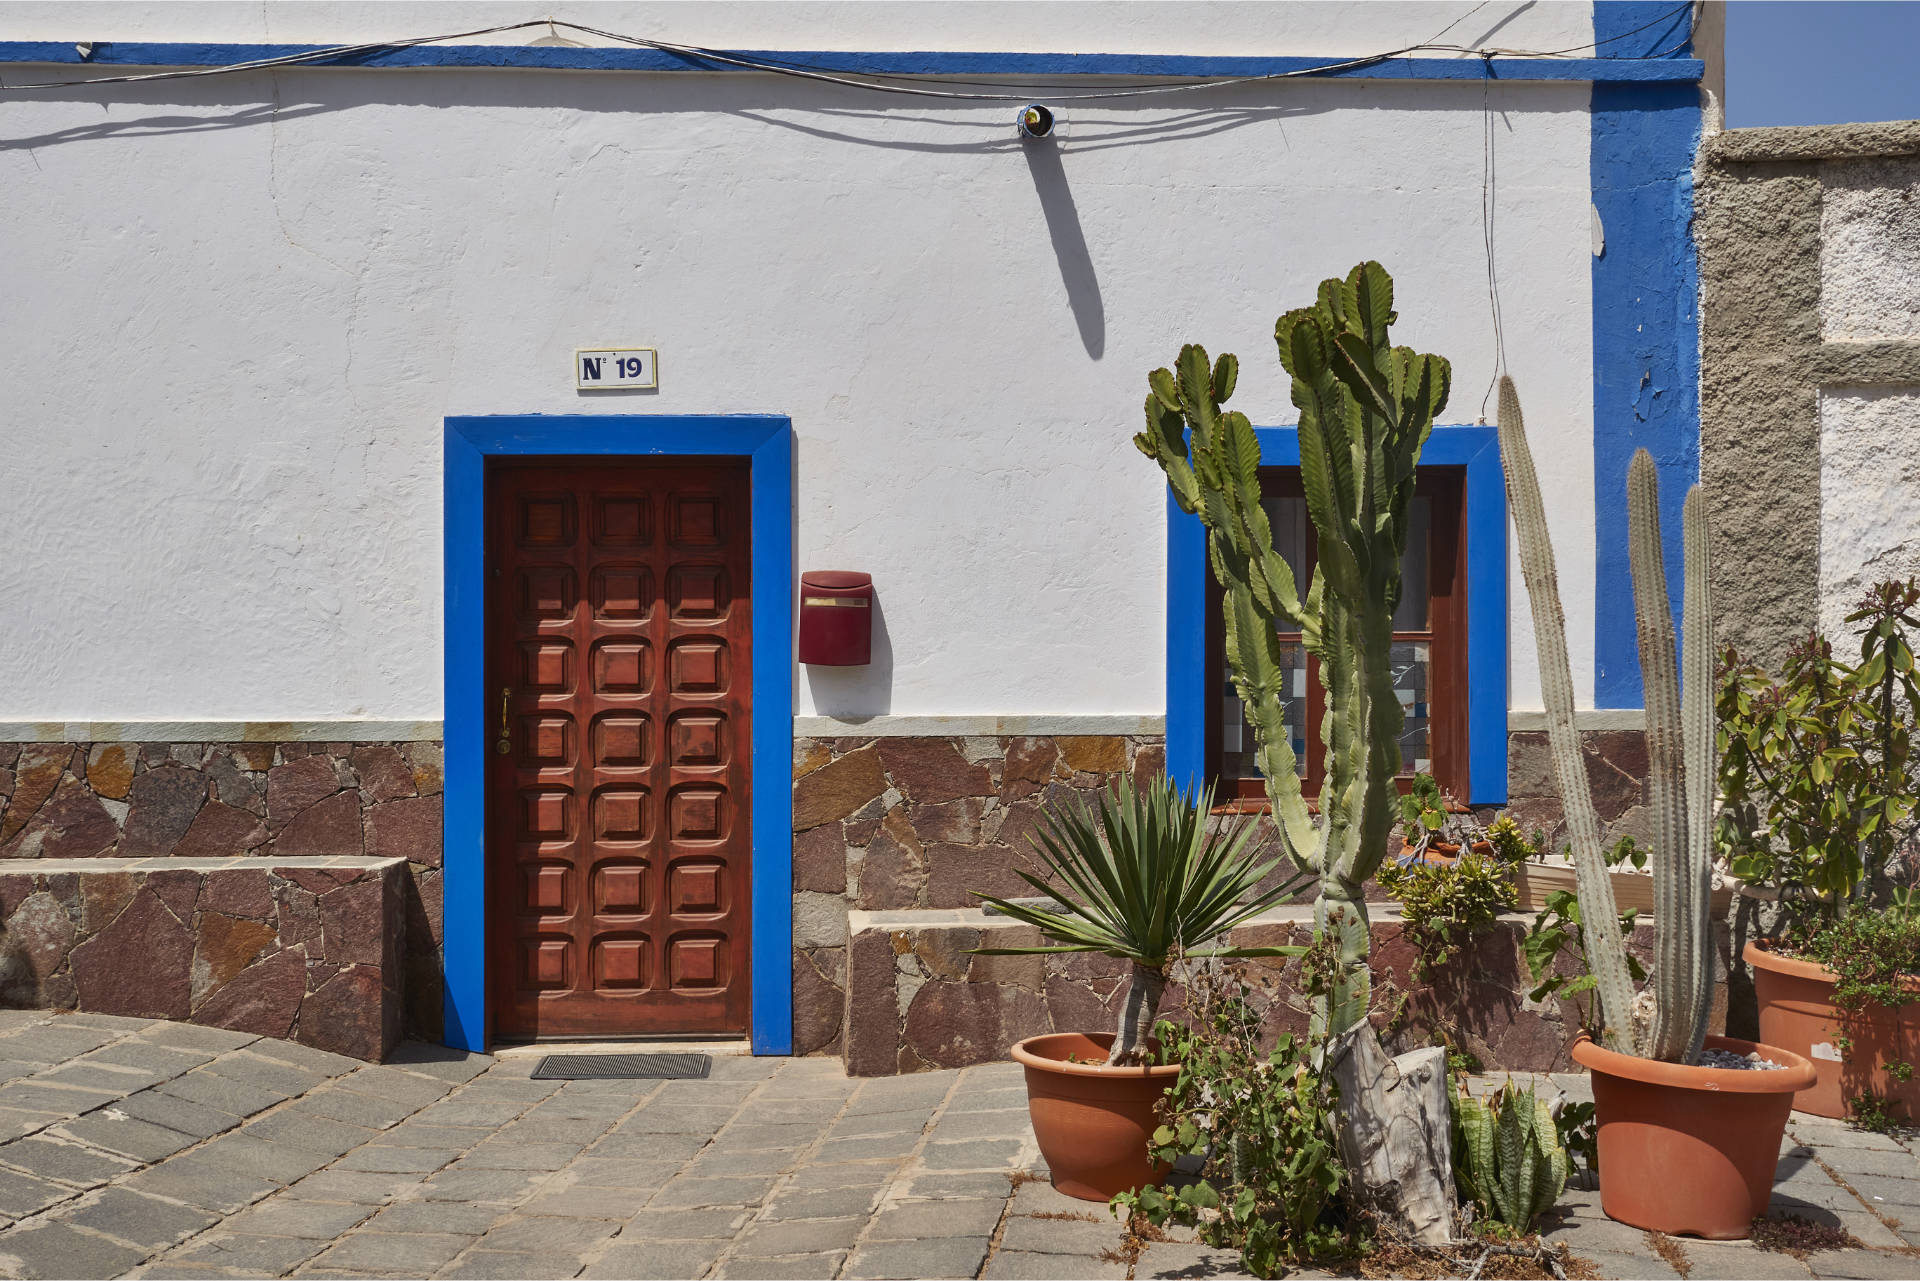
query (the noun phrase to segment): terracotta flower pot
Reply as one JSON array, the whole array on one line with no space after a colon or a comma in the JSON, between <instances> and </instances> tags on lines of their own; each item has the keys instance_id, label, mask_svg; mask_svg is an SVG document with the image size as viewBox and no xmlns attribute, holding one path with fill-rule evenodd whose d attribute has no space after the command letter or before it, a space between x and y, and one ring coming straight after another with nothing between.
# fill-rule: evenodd
<instances>
[{"instance_id":1,"label":"terracotta flower pot","mask_svg":"<svg viewBox=\"0 0 1920 1281\"><path fill-rule=\"evenodd\" d=\"M1847 1115L1847 1100L1872 1090L1905 1107L1908 1116L1920 1118L1920 1080L1897 1081L1887 1072L1886 1063L1899 1062L1920 1066L1920 999L1892 1008L1874 1002L1855 1014L1841 1011L1833 1001L1838 976L1823 965L1778 954L1758 941L1747 944L1742 957L1753 970L1761 1039L1769 1043L1811 1060L1818 1080L1794 1097L1794 1110L1836 1119ZM1852 1041L1844 1056L1839 1048L1842 1033ZM1916 998L1920 997L1920 982L1915 983Z\"/></svg>"},{"instance_id":2,"label":"terracotta flower pot","mask_svg":"<svg viewBox=\"0 0 1920 1281\"><path fill-rule=\"evenodd\" d=\"M1752 1220L1767 1212L1781 1143L1794 1094L1814 1081L1814 1066L1804 1058L1770 1045L1716 1036L1706 1037L1707 1046L1746 1055L1756 1050L1772 1061L1786 1064L1784 1070L1736 1070L1685 1066L1614 1053L1581 1036L1572 1044L1572 1058L1590 1071L1596 1107L1602 1209L1610 1218L1643 1229L1722 1240L1747 1238Z\"/></svg>"},{"instance_id":3,"label":"terracotta flower pot","mask_svg":"<svg viewBox=\"0 0 1920 1281\"><path fill-rule=\"evenodd\" d=\"M1066 1195L1104 1203L1117 1193L1160 1182L1168 1170L1150 1159L1147 1144L1152 1132L1161 1122L1156 1110L1160 1097L1177 1080L1179 1065L1115 1067L1105 1065L1113 1034L1056 1033L1028 1038L1012 1046L1012 1057L1024 1066L1032 1126L1056 1188Z\"/></svg>"}]
</instances>

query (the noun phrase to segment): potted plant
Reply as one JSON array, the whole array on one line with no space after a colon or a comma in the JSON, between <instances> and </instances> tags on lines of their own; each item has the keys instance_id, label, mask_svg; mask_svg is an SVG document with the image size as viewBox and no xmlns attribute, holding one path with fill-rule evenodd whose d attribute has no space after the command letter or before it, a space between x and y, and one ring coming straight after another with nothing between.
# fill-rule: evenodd
<instances>
[{"instance_id":1,"label":"potted plant","mask_svg":"<svg viewBox=\"0 0 1920 1281\"><path fill-rule=\"evenodd\" d=\"M1131 972L1115 1033L1061 1032L1026 1038L1011 1049L1025 1071L1032 1125L1056 1187L1069 1196L1101 1201L1158 1181L1166 1172L1148 1156L1160 1097L1180 1074L1180 1063L1157 1062L1157 1046L1150 1036L1174 960L1184 958L1293 955L1304 948L1204 946L1298 890L1302 877L1263 891L1257 888L1278 860L1258 861L1251 846L1254 824L1239 820L1210 825L1211 789L1189 799L1162 775L1142 790L1125 778L1099 797L1097 809L1073 804L1045 811L1032 839L1049 876L1019 874L1050 901L1039 905L980 894L980 899L1052 940L1047 946L977 949L984 956L1093 952L1129 962Z\"/></svg>"},{"instance_id":2,"label":"potted plant","mask_svg":"<svg viewBox=\"0 0 1920 1281\"><path fill-rule=\"evenodd\" d=\"M1835 659L1831 643L1816 634L1791 650L1777 679L1726 651L1718 699L1722 741L1721 788L1728 805L1721 836L1749 896L1774 900L1776 916L1767 935L1748 944L1742 958L1752 967L1761 1037L1812 1059L1819 1079L1795 1098L1795 1109L1827 1117L1894 1111L1920 1117L1920 1083L1912 1079L1920 1047L1920 934L1911 887L1920 784L1910 741L1920 707L1909 628L1915 626L1920 583L1887 581L1872 587L1847 621L1859 625L1860 662L1851 666Z\"/></svg>"},{"instance_id":3,"label":"potted plant","mask_svg":"<svg viewBox=\"0 0 1920 1281\"><path fill-rule=\"evenodd\" d=\"M1455 861L1464 850L1485 854L1493 849L1470 810L1445 791L1430 774L1416 773L1410 780L1409 790L1400 797L1402 850L1396 861L1403 868L1419 863L1442 865Z\"/></svg>"},{"instance_id":4,"label":"potted plant","mask_svg":"<svg viewBox=\"0 0 1920 1281\"><path fill-rule=\"evenodd\" d=\"M1603 1211L1611 1218L1644 1229L1718 1239L1742 1239L1766 1211L1792 1096L1815 1079L1811 1062L1780 1047L1706 1035L1714 961L1709 906L1716 781L1707 525L1703 494L1696 485L1684 503L1686 684L1680 682L1661 541L1657 471L1644 449L1632 459L1627 480L1629 547L1646 703L1656 940L1652 982L1636 996L1623 937L1613 928L1587 928L1581 935L1598 1002L1599 1035L1575 1040L1571 1054L1592 1076ZM1513 381L1500 380L1499 429L1502 461L1533 618L1550 747L1576 868L1580 912L1588 922L1614 922L1617 912L1575 724L1573 690L1551 541Z\"/></svg>"}]
</instances>

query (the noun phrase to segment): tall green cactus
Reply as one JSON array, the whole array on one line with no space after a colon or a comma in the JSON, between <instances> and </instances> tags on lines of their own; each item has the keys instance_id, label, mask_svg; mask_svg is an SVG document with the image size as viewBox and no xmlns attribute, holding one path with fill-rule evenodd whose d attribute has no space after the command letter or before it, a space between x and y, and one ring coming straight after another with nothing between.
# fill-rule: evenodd
<instances>
[{"instance_id":1,"label":"tall green cactus","mask_svg":"<svg viewBox=\"0 0 1920 1281\"><path fill-rule=\"evenodd\" d=\"M1697 1055L1704 1038L1711 996L1712 954L1709 915L1715 777L1709 545L1703 492L1696 484L1683 506L1685 687L1680 680L1661 540L1657 470L1649 453L1640 449L1630 463L1627 483L1629 551L1645 698L1649 766L1648 804L1653 812L1656 960L1649 1017L1637 1020L1624 940L1617 932L1600 927L1583 932L1589 967L1596 980L1603 1020L1602 1043L1618 1052L1683 1063ZM1617 913L1574 721L1574 698L1552 547L1519 402L1511 378L1500 380L1499 431L1503 467L1532 612L1551 752L1572 848L1582 917L1589 922L1612 921Z\"/></svg>"},{"instance_id":2,"label":"tall green cactus","mask_svg":"<svg viewBox=\"0 0 1920 1281\"><path fill-rule=\"evenodd\" d=\"M1381 861L1394 823L1403 711L1394 688L1390 653L1416 463L1449 390L1450 368L1445 359L1389 345L1393 282L1380 264L1367 261L1345 278L1322 281L1315 306L1285 313L1276 324L1276 340L1298 412L1301 470L1308 511L1319 536L1319 560L1304 598L1289 567L1276 550L1261 499L1259 444L1245 415L1220 409L1234 391L1238 360L1228 353L1212 364L1201 346L1183 346L1175 372L1162 368L1150 374L1146 429L1134 443L1163 467L1176 502L1206 524L1211 568L1223 588L1227 664L1247 714L1283 846L1296 864L1320 878L1315 925L1337 943L1339 964L1329 994L1315 1011L1316 1033L1341 1032L1364 1019L1369 999L1369 929L1362 886ZM1290 670L1282 660L1278 630L1297 630L1319 662L1327 709L1323 722L1325 773L1317 825L1302 791L1283 711Z\"/></svg>"}]
</instances>

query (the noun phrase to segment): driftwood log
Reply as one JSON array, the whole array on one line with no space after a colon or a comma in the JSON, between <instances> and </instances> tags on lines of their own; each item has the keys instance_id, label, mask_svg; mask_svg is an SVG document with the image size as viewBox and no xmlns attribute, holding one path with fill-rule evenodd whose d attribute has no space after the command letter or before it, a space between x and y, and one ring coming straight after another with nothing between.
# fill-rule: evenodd
<instances>
[{"instance_id":1,"label":"driftwood log","mask_svg":"<svg viewBox=\"0 0 1920 1281\"><path fill-rule=\"evenodd\" d=\"M1363 1021L1329 1041L1327 1064L1338 1086L1338 1140L1354 1200L1413 1244L1435 1248L1452 1244L1456 1204L1451 1158L1450 1108L1444 1047L1430 1047L1389 1058L1370 1022Z\"/></svg>"}]
</instances>

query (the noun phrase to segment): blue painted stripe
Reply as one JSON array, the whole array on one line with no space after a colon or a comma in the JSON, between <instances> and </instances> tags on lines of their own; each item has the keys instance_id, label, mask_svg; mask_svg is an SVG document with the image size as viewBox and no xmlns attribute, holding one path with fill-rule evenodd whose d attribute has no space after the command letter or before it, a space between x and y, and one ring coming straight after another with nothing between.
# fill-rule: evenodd
<instances>
[{"instance_id":1,"label":"blue painted stripe","mask_svg":"<svg viewBox=\"0 0 1920 1281\"><path fill-rule=\"evenodd\" d=\"M1692 238L1693 194L1692 166L1702 128L1699 95L1691 86L1595 84L1590 115L1592 199L1603 229L1604 251L1592 264L1594 468L1596 543L1595 704L1600 707L1641 707L1643 699L1626 537L1625 476L1633 452L1647 447L1660 469L1665 556L1670 567L1681 564L1680 510L1686 490L1699 479L1699 341L1697 256ZM1656 21L1617 43L1655 52L1685 38L1686 27L1657 22L1671 5L1603 1L1594 7L1597 40ZM1676 626L1680 626L1680 574L1669 575Z\"/></svg>"},{"instance_id":2,"label":"blue painted stripe","mask_svg":"<svg viewBox=\"0 0 1920 1281\"><path fill-rule=\"evenodd\" d=\"M1507 675L1508 623L1506 499L1495 428L1482 426L1435 426L1421 456L1422 465L1464 465L1468 617L1468 756L1470 804L1503 805L1507 798ZM1183 512L1168 496L1167 658L1167 746L1169 774L1178 781L1200 776L1204 767L1207 700L1221 695L1207 688L1206 586L1209 573L1204 527L1199 518ZM1299 444L1297 427L1256 428L1264 466L1299 466Z\"/></svg>"},{"instance_id":3,"label":"blue painted stripe","mask_svg":"<svg viewBox=\"0 0 1920 1281\"><path fill-rule=\"evenodd\" d=\"M691 416L521 416L447 418L445 441L445 712L443 887L444 1040L453 1047L486 1050L490 1029L487 1011L484 803L486 751L484 639L485 458L510 455L745 456L750 459L752 526L752 726L750 1032L755 1054L788 1054L792 1047L791 891L792 595L794 581L791 424L786 417L759 415Z\"/></svg>"},{"instance_id":4,"label":"blue painted stripe","mask_svg":"<svg viewBox=\"0 0 1920 1281\"><path fill-rule=\"evenodd\" d=\"M1255 77L1312 71L1356 58L1284 56L1224 56L983 52L728 50L729 56L795 65L837 74L1162 77L1181 78ZM345 55L309 64L374 68L508 68L562 70L672 72L676 71L735 72L746 69L693 56L649 49L487 45L426 45ZM1508 81L1643 82L1697 82L1705 72L1702 62L1689 58L1399 58L1321 74L1348 79L1479 81L1489 76ZM0 41L0 62L121 67L178 67L219 66L313 53L331 46L303 44L101 42L83 59L71 42Z\"/></svg>"}]
</instances>

